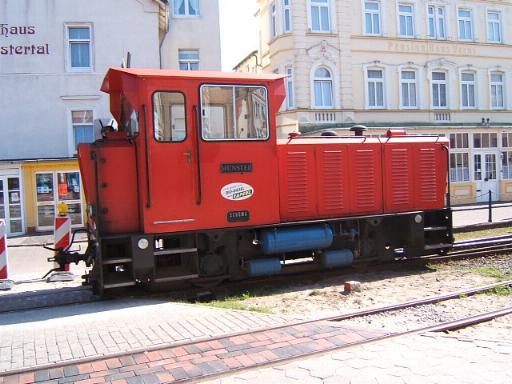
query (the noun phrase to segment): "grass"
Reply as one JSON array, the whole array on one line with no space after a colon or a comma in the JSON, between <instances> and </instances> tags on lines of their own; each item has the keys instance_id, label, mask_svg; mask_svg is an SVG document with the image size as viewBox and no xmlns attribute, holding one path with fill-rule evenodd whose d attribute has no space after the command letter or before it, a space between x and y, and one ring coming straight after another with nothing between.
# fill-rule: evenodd
<instances>
[{"instance_id":1,"label":"grass","mask_svg":"<svg viewBox=\"0 0 512 384\"><path fill-rule=\"evenodd\" d=\"M471 272L476 273L481 275L495 278L501 281L507 280L507 276L502 272L496 268L492 267L481 267L477 268L471 269Z\"/></svg>"},{"instance_id":2,"label":"grass","mask_svg":"<svg viewBox=\"0 0 512 384\"><path fill-rule=\"evenodd\" d=\"M508 286L504 287L503 286L501 287L497 287L490 291L489 290L489 294L493 295L502 296L512 296L512 287Z\"/></svg>"},{"instance_id":3,"label":"grass","mask_svg":"<svg viewBox=\"0 0 512 384\"><path fill-rule=\"evenodd\" d=\"M205 302L200 304L212 307L224 309L238 310L242 310L263 313L272 313L272 309L267 307L261 306L255 306L244 304L243 301L256 297L255 295L249 292L246 292L239 295L228 296L223 299L217 300L213 300L209 302Z\"/></svg>"},{"instance_id":4,"label":"grass","mask_svg":"<svg viewBox=\"0 0 512 384\"><path fill-rule=\"evenodd\" d=\"M499 270L493 267L481 267L470 270L473 272L481 275L495 278L501 281L507 280L510 277L505 274ZM505 296L512 296L512 286L501 286L488 291L486 294L490 295Z\"/></svg>"},{"instance_id":5,"label":"grass","mask_svg":"<svg viewBox=\"0 0 512 384\"><path fill-rule=\"evenodd\" d=\"M512 230L508 227L501 228L496 228L476 231L455 233L454 234L455 241L461 241L480 238L497 236L511 234Z\"/></svg>"}]
</instances>

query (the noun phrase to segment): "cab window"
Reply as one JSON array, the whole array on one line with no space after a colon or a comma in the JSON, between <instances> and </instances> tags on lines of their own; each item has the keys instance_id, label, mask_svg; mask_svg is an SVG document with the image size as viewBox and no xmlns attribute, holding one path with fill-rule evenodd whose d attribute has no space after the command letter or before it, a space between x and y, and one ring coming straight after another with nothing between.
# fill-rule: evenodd
<instances>
[{"instance_id":1,"label":"cab window","mask_svg":"<svg viewBox=\"0 0 512 384\"><path fill-rule=\"evenodd\" d=\"M265 140L269 138L268 107L267 92L265 87L257 86L202 85L201 90L201 124L202 138L209 141L222 140Z\"/></svg>"},{"instance_id":2,"label":"cab window","mask_svg":"<svg viewBox=\"0 0 512 384\"><path fill-rule=\"evenodd\" d=\"M185 140L186 136L186 126L185 103L184 95L178 92L155 92L153 95L153 110L154 136L157 141L164 142L180 142Z\"/></svg>"}]
</instances>

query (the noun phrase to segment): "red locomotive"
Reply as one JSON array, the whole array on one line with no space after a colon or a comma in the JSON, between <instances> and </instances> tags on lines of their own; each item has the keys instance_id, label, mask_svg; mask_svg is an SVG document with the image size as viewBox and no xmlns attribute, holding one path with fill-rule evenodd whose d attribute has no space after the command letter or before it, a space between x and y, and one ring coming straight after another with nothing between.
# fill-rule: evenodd
<instances>
[{"instance_id":1,"label":"red locomotive","mask_svg":"<svg viewBox=\"0 0 512 384\"><path fill-rule=\"evenodd\" d=\"M292 135L286 140L277 139L275 116L285 96L284 78L280 75L127 69L110 69L101 90L109 93L112 113L118 123L117 130L105 130L103 140L79 145L79 161L87 201L89 245L85 255L67 255L67 260L86 259L93 266L87 278L100 294L111 288L128 286L243 278L309 268L330 268L348 265L354 260L418 256L447 250L452 244L451 211L446 205L448 140L435 136L408 136L402 131L390 131L387 138L370 138L357 134L353 136L308 136Z\"/></svg>"}]
</instances>

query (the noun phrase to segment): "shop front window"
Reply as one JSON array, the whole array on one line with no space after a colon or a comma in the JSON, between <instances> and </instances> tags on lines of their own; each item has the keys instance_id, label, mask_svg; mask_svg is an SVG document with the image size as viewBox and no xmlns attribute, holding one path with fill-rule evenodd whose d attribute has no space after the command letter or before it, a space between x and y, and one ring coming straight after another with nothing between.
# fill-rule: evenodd
<instances>
[{"instance_id":1,"label":"shop front window","mask_svg":"<svg viewBox=\"0 0 512 384\"><path fill-rule=\"evenodd\" d=\"M8 234L18 234L23 232L23 220L22 207L21 186L19 177L7 177L0 177L0 219L3 219L6 223Z\"/></svg>"},{"instance_id":2,"label":"shop front window","mask_svg":"<svg viewBox=\"0 0 512 384\"><path fill-rule=\"evenodd\" d=\"M53 226L54 219L57 205L62 202L66 203L68 207L68 215L70 216L72 225L77 226L82 225L81 198L81 189L79 172L48 172L36 174L36 193L38 220L38 228L42 229Z\"/></svg>"},{"instance_id":3,"label":"shop front window","mask_svg":"<svg viewBox=\"0 0 512 384\"><path fill-rule=\"evenodd\" d=\"M507 180L511 180L512 178L512 151L506 151L502 153L502 165L503 179Z\"/></svg>"},{"instance_id":4,"label":"shop front window","mask_svg":"<svg viewBox=\"0 0 512 384\"><path fill-rule=\"evenodd\" d=\"M450 153L450 182L464 182L469 181L469 157L468 153Z\"/></svg>"}]
</instances>

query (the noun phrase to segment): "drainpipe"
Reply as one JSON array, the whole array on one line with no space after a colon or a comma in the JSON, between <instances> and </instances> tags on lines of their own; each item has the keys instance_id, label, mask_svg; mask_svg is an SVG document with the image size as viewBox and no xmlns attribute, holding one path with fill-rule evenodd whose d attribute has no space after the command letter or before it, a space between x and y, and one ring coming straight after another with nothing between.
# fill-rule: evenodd
<instances>
[{"instance_id":1,"label":"drainpipe","mask_svg":"<svg viewBox=\"0 0 512 384\"><path fill-rule=\"evenodd\" d=\"M169 31L169 24L170 20L169 11L169 4L168 0L160 0L159 2L163 4L166 13L166 17L165 30L163 35L159 43L159 68L162 69L162 47L165 40L166 36Z\"/></svg>"}]
</instances>

